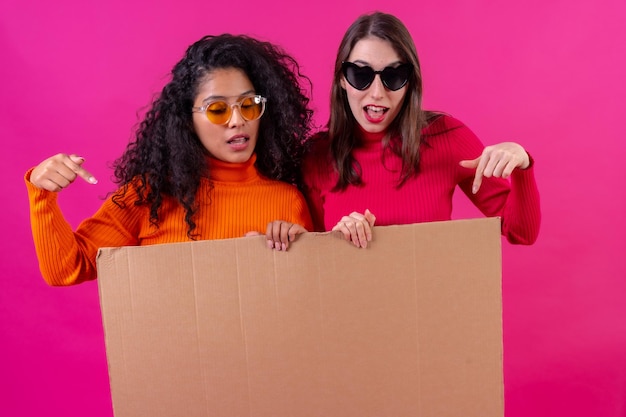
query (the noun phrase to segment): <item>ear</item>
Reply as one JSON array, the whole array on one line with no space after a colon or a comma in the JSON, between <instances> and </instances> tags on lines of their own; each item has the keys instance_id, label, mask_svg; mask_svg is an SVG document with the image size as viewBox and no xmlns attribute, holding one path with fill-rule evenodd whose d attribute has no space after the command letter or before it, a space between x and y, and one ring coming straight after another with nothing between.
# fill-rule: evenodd
<instances>
[{"instance_id":1,"label":"ear","mask_svg":"<svg viewBox=\"0 0 626 417\"><path fill-rule=\"evenodd\" d=\"M342 89L346 90L346 81L344 77L341 77L340 81L340 85Z\"/></svg>"}]
</instances>

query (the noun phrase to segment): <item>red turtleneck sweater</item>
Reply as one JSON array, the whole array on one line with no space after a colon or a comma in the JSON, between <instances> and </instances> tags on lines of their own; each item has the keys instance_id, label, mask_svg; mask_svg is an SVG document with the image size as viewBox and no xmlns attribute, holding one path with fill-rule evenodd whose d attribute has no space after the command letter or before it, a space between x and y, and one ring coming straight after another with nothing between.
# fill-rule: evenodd
<instances>
[{"instance_id":1,"label":"red turtleneck sweater","mask_svg":"<svg viewBox=\"0 0 626 417\"><path fill-rule=\"evenodd\" d=\"M57 202L57 194L36 188L29 182L31 170L25 176L29 196L32 232L42 275L49 285L71 285L96 278L96 257L98 248L169 243L190 241L187 235L188 226L184 219L185 211L175 199L166 197L159 211L158 229L149 222L149 206L134 206L137 196L131 186L124 197L125 208L121 208L108 198L94 216L83 221L75 232L64 218ZM265 233L268 223L275 220L283 220L299 224L310 230L312 223L305 200L296 187L283 182L268 179L260 175L254 165L256 159L254 155L247 163L233 164L211 159L211 182L203 180L197 192L196 201L198 209L194 217L196 240L233 238L242 237L251 230Z\"/></svg>"},{"instance_id":2,"label":"red turtleneck sweater","mask_svg":"<svg viewBox=\"0 0 626 417\"><path fill-rule=\"evenodd\" d=\"M317 230L330 230L343 216L355 211L362 213L368 208L376 217L376 225L406 224L450 220L452 213L452 198L457 185L485 216L502 218L502 233L511 243L530 244L536 240L539 230L541 217L538 191L532 167L514 170L509 181L501 178L484 178L480 190L475 195L471 191L475 171L458 166L460 161L474 159L482 153L484 146L476 136L461 122L449 116L441 116L424 130L420 153L420 166L418 175L411 178L401 187L397 188L402 161L390 152L386 152L383 159L382 140L384 133L374 134L363 132L361 145L353 151L353 157L360 167L363 186L349 186L345 191L335 192L331 191L337 181L337 174L329 155L328 140L322 140L318 142L304 164L304 175L308 202Z\"/></svg>"}]
</instances>

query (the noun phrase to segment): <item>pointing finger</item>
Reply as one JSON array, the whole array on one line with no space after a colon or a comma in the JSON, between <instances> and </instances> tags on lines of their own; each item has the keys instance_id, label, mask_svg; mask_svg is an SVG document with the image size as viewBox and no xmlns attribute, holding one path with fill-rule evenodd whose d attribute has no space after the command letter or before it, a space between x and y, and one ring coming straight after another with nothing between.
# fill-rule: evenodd
<instances>
[{"instance_id":1,"label":"pointing finger","mask_svg":"<svg viewBox=\"0 0 626 417\"><path fill-rule=\"evenodd\" d=\"M70 167L76 174L78 176L82 178L87 182L92 184L96 184L98 182L96 178L88 171L81 167L85 160L81 157L74 154L70 155L71 162Z\"/></svg>"},{"instance_id":2,"label":"pointing finger","mask_svg":"<svg viewBox=\"0 0 626 417\"><path fill-rule=\"evenodd\" d=\"M479 160L478 165L476 169L475 175L472 188L472 193L475 194L478 192L482 183L483 174L487 163L486 158L481 157Z\"/></svg>"}]
</instances>

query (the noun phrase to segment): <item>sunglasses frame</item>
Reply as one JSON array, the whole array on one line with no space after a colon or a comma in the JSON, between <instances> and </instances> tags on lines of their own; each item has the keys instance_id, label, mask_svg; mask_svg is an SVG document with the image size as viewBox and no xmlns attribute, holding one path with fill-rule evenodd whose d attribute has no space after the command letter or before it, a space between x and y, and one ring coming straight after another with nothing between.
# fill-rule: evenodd
<instances>
[{"instance_id":1,"label":"sunglasses frame","mask_svg":"<svg viewBox=\"0 0 626 417\"><path fill-rule=\"evenodd\" d=\"M347 61L342 61L341 72L346 80L351 86L360 91L363 91L369 88L373 82L377 74L378 74L384 87L391 91L396 91L401 89L407 84L410 77L410 71L412 68L412 64L408 63L404 63L396 67L388 66L381 70L376 71L369 66L360 66L355 63ZM369 70L371 73L371 78L366 85L360 88L352 82L348 76L348 69L355 68L358 70ZM394 71L406 68L407 70L407 76L399 87L394 89L389 86L385 76L385 71Z\"/></svg>"},{"instance_id":2,"label":"sunglasses frame","mask_svg":"<svg viewBox=\"0 0 626 417\"><path fill-rule=\"evenodd\" d=\"M224 99L213 100L206 103L200 107L192 107L192 112L199 113L204 113L208 121L213 124L220 125L225 125L229 123L234 112L234 108L237 107L242 118L246 121L252 121L260 119L264 113L266 108L267 98L260 95L252 94L250 95L240 96L238 100L234 103L230 104ZM219 102L225 103L230 110L230 113L227 120L223 123L216 123L211 120L208 114L208 110L210 106L216 103L221 103ZM255 100L255 104L261 104L261 110L258 116L253 119L249 119L243 114L241 109L244 101L251 98Z\"/></svg>"}]
</instances>

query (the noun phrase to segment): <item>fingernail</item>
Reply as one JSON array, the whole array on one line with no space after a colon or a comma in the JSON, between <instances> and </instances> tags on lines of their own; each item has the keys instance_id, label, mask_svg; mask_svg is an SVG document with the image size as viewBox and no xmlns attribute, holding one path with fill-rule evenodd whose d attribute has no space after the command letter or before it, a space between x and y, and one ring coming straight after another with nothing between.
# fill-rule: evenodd
<instances>
[{"instance_id":1,"label":"fingernail","mask_svg":"<svg viewBox=\"0 0 626 417\"><path fill-rule=\"evenodd\" d=\"M478 189L478 187L474 185L472 188L472 193L475 194L477 193Z\"/></svg>"},{"instance_id":2,"label":"fingernail","mask_svg":"<svg viewBox=\"0 0 626 417\"><path fill-rule=\"evenodd\" d=\"M283 251L286 251L286 244L284 243L283 242L281 246Z\"/></svg>"},{"instance_id":3,"label":"fingernail","mask_svg":"<svg viewBox=\"0 0 626 417\"><path fill-rule=\"evenodd\" d=\"M91 176L88 179L88 181L92 184L97 184L98 182L98 181L95 177Z\"/></svg>"},{"instance_id":4,"label":"fingernail","mask_svg":"<svg viewBox=\"0 0 626 417\"><path fill-rule=\"evenodd\" d=\"M273 249L274 243L273 245L273 241L269 240L268 241L267 239L266 244L269 249Z\"/></svg>"}]
</instances>

